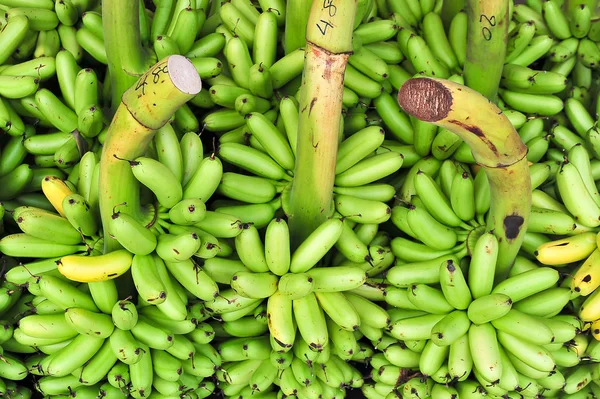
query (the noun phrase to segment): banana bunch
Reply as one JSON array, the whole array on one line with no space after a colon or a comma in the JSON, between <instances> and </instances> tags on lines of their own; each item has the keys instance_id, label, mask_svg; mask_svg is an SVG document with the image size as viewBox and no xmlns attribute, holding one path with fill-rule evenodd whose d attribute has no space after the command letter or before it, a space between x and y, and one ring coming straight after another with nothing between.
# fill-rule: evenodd
<instances>
[{"instance_id":1,"label":"banana bunch","mask_svg":"<svg viewBox=\"0 0 600 399\"><path fill-rule=\"evenodd\" d=\"M214 384L204 379L212 376L221 364L220 355L210 344L216 333L209 324L204 322L209 316L200 302L188 303L182 287L170 285L181 292L172 291L170 296L161 298L163 302L157 305L141 302L137 305L127 299L119 300L116 290L112 293L109 286L77 285L63 278L49 275L29 279L27 287L33 298L28 298L28 304L33 305L29 313L19 315L18 325L6 330L3 346L27 357L21 366L24 372L36 376L36 388L45 395L52 396L83 392L110 392L117 397L147 397L154 390L166 396L193 393L202 398L209 396L214 389ZM173 315L179 300L183 305L183 315Z\"/></svg>"},{"instance_id":2,"label":"banana bunch","mask_svg":"<svg viewBox=\"0 0 600 399\"><path fill-rule=\"evenodd\" d=\"M328 350L317 353L313 351L306 342L301 339L294 343L293 349L285 353L272 350L269 336L258 336L253 338L242 337L229 339L218 344L217 349L223 363L221 367L216 373L218 385L226 397L257 397L275 398L281 395L294 396L301 398L335 398L344 397L346 389L362 387L364 376L353 366Z\"/></svg>"},{"instance_id":3,"label":"banana bunch","mask_svg":"<svg viewBox=\"0 0 600 399\"><path fill-rule=\"evenodd\" d=\"M584 327L581 319L562 313L572 297L570 288L558 285L560 275L555 268L540 266L523 256L518 256L507 280L495 281L495 266L498 253L498 241L492 233L474 229L466 244L468 249L454 253L451 246L445 252L432 250L420 259L413 258L388 270L385 277L387 295L384 300L394 308L389 308L390 326L373 345L384 352L374 356L371 362L374 385L367 388L369 397L387 396L391 392L414 388L426 395L438 390L448 395L462 393L464 388L500 397L514 392L533 397L548 390L562 390L570 395L581 389L572 383L578 376L570 377L568 368L577 366L585 358L584 353L589 338L581 333ZM403 245L396 245L398 261L402 260ZM576 350L574 344L582 340L583 349ZM417 383L416 376L430 377ZM413 251L408 254L423 254L425 251ZM394 240L406 240L398 237L391 241L394 250Z\"/></svg>"},{"instance_id":4,"label":"banana bunch","mask_svg":"<svg viewBox=\"0 0 600 399\"><path fill-rule=\"evenodd\" d=\"M592 72L597 66L598 49L596 43L599 39L597 32L598 28L593 16L595 12L590 5L583 3L577 6L570 4L566 10L560 1L534 1L523 4L515 4L512 10L512 20L509 29L509 34L505 64L502 74L500 96L505 106L525 113L551 116L560 113L564 107L563 100L575 99L583 103L588 110L593 104L595 90L590 79ZM541 70L532 69L533 64L544 65Z\"/></svg>"},{"instance_id":5,"label":"banana bunch","mask_svg":"<svg viewBox=\"0 0 600 399\"><path fill-rule=\"evenodd\" d=\"M43 201L38 201L34 206L18 206L8 211L6 216L10 216L13 222L22 233L8 235L0 240L0 251L9 256L33 258L54 258L77 253L85 253L90 252L98 238L98 225L90 207L83 197L74 193L74 185L55 176L46 176L41 181L43 196ZM53 209L49 209L44 204L48 204Z\"/></svg>"},{"instance_id":6,"label":"banana bunch","mask_svg":"<svg viewBox=\"0 0 600 399\"><path fill-rule=\"evenodd\" d=\"M265 227L275 216L287 211L287 199L295 165L297 138L293 133L298 127L298 94L304 62L304 49L295 50L279 58L277 49L281 34L281 4L265 2L259 11L243 0L215 6L215 17L221 20L214 32L197 41L198 46L187 53L208 88L191 101L192 105L207 111L202 120L202 128L219 138L217 154L228 166L236 167L224 173L217 193L231 200L215 201L211 210L233 215L245 223L252 223L258 228ZM386 92L385 118L376 117L372 127L360 122L361 116L345 117L357 121L352 128L340 133L340 149L336 171L336 210L344 216L355 215L358 207L365 206L372 210L361 218L361 223L381 223L389 219L387 205L394 194L393 187L382 180L398 171L403 165L403 154L398 151L376 151L381 145L388 129L383 129L383 120L396 127L398 118L409 119L394 103L389 82L389 68L404 58L398 46L392 40L398 30L397 24L388 19L374 23L366 21L377 13L375 2L362 0L357 22L355 31L356 51L350 58L345 77L344 106L348 115L361 113L364 118L371 100ZM224 56L224 63L215 58L221 51ZM404 152L418 156L410 147ZM161 33L161 42L166 37ZM205 73L209 68L212 75Z\"/></svg>"},{"instance_id":7,"label":"banana bunch","mask_svg":"<svg viewBox=\"0 0 600 399\"><path fill-rule=\"evenodd\" d=\"M50 210L34 206L19 206L9 211L13 221L22 232L8 235L0 240L0 251L10 256L33 258L33 262L11 268L6 275L9 280L21 284L25 282L29 276L38 276L51 272L58 272L74 281L85 282L99 282L120 276L130 268L133 256L127 251L118 251L101 256L102 238L99 234L99 225L97 213L89 203L97 199L97 190L90 190L95 166L92 162L86 171L82 170L82 178L78 179L79 187L89 200L77 193L77 188L73 183L51 176L44 177L41 182L44 199L54 209ZM95 161L94 153L87 153L85 161L87 166L87 155Z\"/></svg>"},{"instance_id":8,"label":"banana bunch","mask_svg":"<svg viewBox=\"0 0 600 399\"><path fill-rule=\"evenodd\" d=\"M398 192L398 204L392 208L391 219L394 225L410 238L398 237L392 238L392 249L398 258L408 262L431 259L450 253L457 253L466 250L466 240L472 230L485 223L485 218L490 206L490 188L486 175L480 170L472 169L478 173L473 174L471 168L466 164L449 159L442 161L430 156L417 161L408 172Z\"/></svg>"},{"instance_id":9,"label":"banana bunch","mask_svg":"<svg viewBox=\"0 0 600 399\"><path fill-rule=\"evenodd\" d=\"M328 320L349 333L339 333L345 336L356 330L386 328L389 317L384 309L369 299L378 288L364 288L368 276L381 274L395 262L387 237L378 235L377 224L359 224L353 231L354 223L346 219L332 218L323 223L291 254L290 247L290 236L287 223L282 218L275 218L268 225L264 233L264 244L257 228L250 224L242 224L233 246L239 259L217 257L205 259L200 274L205 274L211 280L228 288L209 292L204 298L206 311L219 317L222 321L213 323L213 328L233 337L258 336L270 331L272 350L287 352L293 347L298 330L302 338L316 352L320 352L331 343ZM344 351L351 353L358 351L354 340L354 347L347 348L348 343L344 343ZM327 266L333 256L340 266ZM179 278L180 283L190 290L188 282ZM335 248L337 255L329 251Z\"/></svg>"},{"instance_id":10,"label":"banana bunch","mask_svg":"<svg viewBox=\"0 0 600 399\"><path fill-rule=\"evenodd\" d=\"M19 397L30 398L32 395L32 390L25 385L21 385L21 382L29 376L28 369L22 355L15 348L10 346L15 328L15 325L22 316L22 312L26 313L29 307L24 303L29 303L33 297L25 292L21 286L5 281L4 281L0 286L0 319L2 319L0 333L0 395L8 397ZM14 259L2 256L1 261L3 265L7 266L15 263Z\"/></svg>"},{"instance_id":11,"label":"banana bunch","mask_svg":"<svg viewBox=\"0 0 600 399\"><path fill-rule=\"evenodd\" d=\"M597 20L587 4L563 11L558 0L510 2L509 38L498 103L528 147L533 207L522 250L505 281L495 276L500 243L485 227L491 203L490 184L468 147L456 134L405 114L395 99L404 82L414 76L435 76L463 84L469 23L466 9L446 18L451 2L424 0L358 0L353 45L344 77L343 120L335 164L334 213L294 250L286 218L296 161L304 48L281 53L287 4L282 0L248 1L162 0L140 5L140 38L151 62L177 53L188 57L206 86L149 139L147 152L112 160L132 173L130 192L139 193L141 208L132 212L129 203L117 204L103 225L100 216L99 164L108 131L111 88L100 1L88 0L0 0L2 30L0 56L0 125L8 134L0 139L0 211L7 235L0 239L0 253L24 260L8 264L0 290L2 325L0 396L32 396L10 376L34 375L35 388L46 397L208 398L218 388L227 398L341 398L358 387L367 399L582 397L600 394L598 369L600 329L598 263L600 140L593 115L597 114ZM122 248L104 255L104 240L115 239ZM371 375L359 372L366 365Z\"/></svg>"}]
</instances>

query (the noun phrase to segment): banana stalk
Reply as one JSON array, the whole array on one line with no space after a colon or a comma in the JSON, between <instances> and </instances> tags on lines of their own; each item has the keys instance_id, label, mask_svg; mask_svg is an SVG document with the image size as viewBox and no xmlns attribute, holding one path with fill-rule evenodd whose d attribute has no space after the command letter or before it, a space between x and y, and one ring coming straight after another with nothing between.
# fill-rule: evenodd
<instances>
[{"instance_id":1,"label":"banana stalk","mask_svg":"<svg viewBox=\"0 0 600 399\"><path fill-rule=\"evenodd\" d=\"M176 110L196 95L201 89L201 81L192 63L183 56L173 55L162 60L151 68L130 88L123 94L121 102L109 127L103 149L100 164L99 186L100 188L99 201L101 217L104 228L104 252L107 253L120 248L119 244L107 231L115 206L125 204L118 208L120 212L131 214L138 220L143 220L143 214L140 204L138 183L134 176L129 163L123 160L132 160L145 154L149 144L157 130L166 124Z\"/></svg>"},{"instance_id":2,"label":"banana stalk","mask_svg":"<svg viewBox=\"0 0 600 399\"><path fill-rule=\"evenodd\" d=\"M284 48L286 55L299 48L305 47L306 44L307 24L311 10L312 0L288 0L286 6L286 15L284 41ZM334 1L330 2L335 8Z\"/></svg>"},{"instance_id":3,"label":"banana stalk","mask_svg":"<svg viewBox=\"0 0 600 399\"><path fill-rule=\"evenodd\" d=\"M497 93L504 64L507 43L509 19L509 0L468 0L466 9L468 18L467 51L464 69L464 79L467 86L479 92L493 102L497 103Z\"/></svg>"},{"instance_id":4,"label":"banana stalk","mask_svg":"<svg viewBox=\"0 0 600 399\"><path fill-rule=\"evenodd\" d=\"M470 147L475 160L487 174L491 190L492 200L487 222L487 229L494 232L499 242L499 253L496 272L497 279L506 277L522 244L527 227L531 208L531 181L526 157L527 147L521 140L512 124L499 108L479 93L462 85L445 80L434 78L414 78L409 80L402 86L398 95L399 104L408 113L419 119L450 130L462 138Z\"/></svg>"},{"instance_id":5,"label":"banana stalk","mask_svg":"<svg viewBox=\"0 0 600 399\"><path fill-rule=\"evenodd\" d=\"M105 44L111 83L111 106L113 110L120 104L123 93L132 86L141 75L146 72L151 65L148 52L143 48L140 31L139 10L140 4L139 0L104 0L102 6L102 18Z\"/></svg>"},{"instance_id":6,"label":"banana stalk","mask_svg":"<svg viewBox=\"0 0 600 399\"><path fill-rule=\"evenodd\" d=\"M352 50L352 34L357 5L356 0L339 0L326 2L314 1L307 26L304 72L300 92L297 154L293 181L290 197L289 217L292 242L296 247L300 243L333 212L333 190L336 160L341 119L344 74L348 58Z\"/></svg>"}]
</instances>

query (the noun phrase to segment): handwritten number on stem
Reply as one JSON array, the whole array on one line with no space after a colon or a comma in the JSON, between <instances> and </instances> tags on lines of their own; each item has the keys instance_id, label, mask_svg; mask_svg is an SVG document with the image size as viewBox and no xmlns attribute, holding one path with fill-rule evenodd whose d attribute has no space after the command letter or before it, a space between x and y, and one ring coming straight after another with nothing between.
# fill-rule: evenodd
<instances>
[{"instance_id":1,"label":"handwritten number on stem","mask_svg":"<svg viewBox=\"0 0 600 399\"><path fill-rule=\"evenodd\" d=\"M145 87L149 84L147 80L150 73L152 76L152 80L153 84L159 83L161 74L168 74L168 67L166 63L154 67L154 69L144 75L142 79L136 84L135 89L136 91L141 90L141 95L144 96L145 94Z\"/></svg>"},{"instance_id":2,"label":"handwritten number on stem","mask_svg":"<svg viewBox=\"0 0 600 399\"><path fill-rule=\"evenodd\" d=\"M489 17L485 14L481 14L479 20L480 23L484 24L488 23L490 27L495 27L496 25L496 17L494 16ZM489 41L492 39L492 30L487 26L483 26L481 29L482 37L483 35L484 40Z\"/></svg>"},{"instance_id":3,"label":"handwritten number on stem","mask_svg":"<svg viewBox=\"0 0 600 399\"><path fill-rule=\"evenodd\" d=\"M337 13L337 8L334 4L334 0L323 0L323 4L322 8L328 11L329 17L333 18ZM324 37L328 28L334 29L334 25L329 21L321 19L316 25L319 30Z\"/></svg>"}]
</instances>

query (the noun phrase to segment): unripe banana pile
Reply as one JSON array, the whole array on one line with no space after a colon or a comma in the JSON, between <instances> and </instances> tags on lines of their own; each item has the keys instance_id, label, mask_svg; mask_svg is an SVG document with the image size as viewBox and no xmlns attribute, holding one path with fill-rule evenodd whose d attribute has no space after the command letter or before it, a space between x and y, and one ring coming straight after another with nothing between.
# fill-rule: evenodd
<instances>
[{"instance_id":1,"label":"unripe banana pile","mask_svg":"<svg viewBox=\"0 0 600 399\"><path fill-rule=\"evenodd\" d=\"M331 104L303 98L307 85L317 87L329 77L311 80L307 62L316 47L293 43L307 31L304 12L312 11L308 0L121 0L49 0L0 0L0 339L0 397L199 399L220 395L232 399L339 399L359 395L369 399L600 398L600 129L600 19L595 1L527 0L523 4L502 0L313 0L312 8L328 14L315 25L323 36L341 27L328 20L354 6L350 53L346 54L338 125L322 120L318 127L336 126L337 152L329 165L315 165L315 175L332 174L333 206L318 225L296 243L294 197L312 201L319 193L296 193L293 187L304 147L319 149L319 141L302 146L305 113L325 114ZM123 48L138 40L144 56L143 75L126 55L114 56L115 7L134 5L135 38L121 37ZM476 72L476 54L490 55L489 74ZM483 96L495 69L499 71L491 100ZM115 74L123 72L138 78L124 88ZM499 47L484 47L498 40L504 28L506 37ZM436 89L446 97L421 101ZM487 7L504 9L507 17L487 12Z\"/></svg>"}]
</instances>

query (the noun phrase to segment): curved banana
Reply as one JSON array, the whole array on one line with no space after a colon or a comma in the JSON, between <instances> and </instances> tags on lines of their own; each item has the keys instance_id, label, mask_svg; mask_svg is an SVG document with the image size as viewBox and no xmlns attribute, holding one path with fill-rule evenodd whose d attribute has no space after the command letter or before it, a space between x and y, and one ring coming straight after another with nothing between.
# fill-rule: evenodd
<instances>
[{"instance_id":1,"label":"curved banana","mask_svg":"<svg viewBox=\"0 0 600 399\"><path fill-rule=\"evenodd\" d=\"M521 245L525 232L522 226L527 225L530 209L530 200L531 185L526 157L526 148L507 118L494 105L489 103L486 98L463 86L450 82L432 78L417 78L407 81L401 88L398 98L400 103L407 112L422 119L448 129L461 136L471 148L475 159L482 167L488 177L493 199L503 199L492 201L487 230L494 231L499 238L500 248L497 271L498 275L506 275ZM478 111L471 112L469 107L475 107ZM471 117L477 114L477 122Z\"/></svg>"},{"instance_id":2,"label":"curved banana","mask_svg":"<svg viewBox=\"0 0 600 399\"><path fill-rule=\"evenodd\" d=\"M98 282L116 278L129 270L133 260L133 256L128 250L119 250L107 254L96 256L90 256L72 255L66 256L57 261L59 273L71 280L81 282Z\"/></svg>"}]
</instances>

